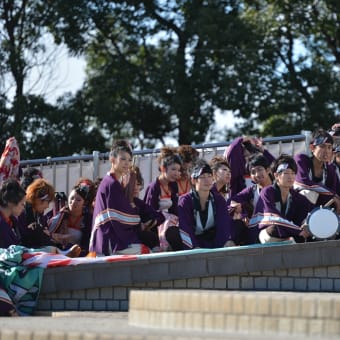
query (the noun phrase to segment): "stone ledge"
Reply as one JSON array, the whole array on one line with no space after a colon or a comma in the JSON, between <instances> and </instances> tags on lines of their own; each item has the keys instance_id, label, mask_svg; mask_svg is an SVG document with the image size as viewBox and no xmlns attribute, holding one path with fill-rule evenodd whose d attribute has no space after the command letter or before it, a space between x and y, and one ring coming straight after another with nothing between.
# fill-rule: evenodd
<instances>
[{"instance_id":1,"label":"stone ledge","mask_svg":"<svg viewBox=\"0 0 340 340\"><path fill-rule=\"evenodd\" d=\"M313 336L329 336L334 337L340 335L340 295L332 293L318 294L314 293L262 292L244 292L173 290L135 291L130 292L129 325L157 328L208 331L206 330L223 331L238 331L244 333L282 333L288 335L293 334Z\"/></svg>"},{"instance_id":2,"label":"stone ledge","mask_svg":"<svg viewBox=\"0 0 340 340\"><path fill-rule=\"evenodd\" d=\"M138 260L111 263L89 264L84 264L76 266L52 268L45 269L41 294L86 289L91 289L116 286L133 286L140 283L178 280L185 279L224 276L240 275L249 273L264 272L272 273L277 272L283 277L282 270L287 270L291 272L300 268L323 267L335 268L335 272L332 277L339 277L340 273L337 267L340 263L340 240L334 241L325 241L301 244L282 244L262 245L215 249L209 250L205 249L168 253L153 254L140 256Z\"/></svg>"}]
</instances>

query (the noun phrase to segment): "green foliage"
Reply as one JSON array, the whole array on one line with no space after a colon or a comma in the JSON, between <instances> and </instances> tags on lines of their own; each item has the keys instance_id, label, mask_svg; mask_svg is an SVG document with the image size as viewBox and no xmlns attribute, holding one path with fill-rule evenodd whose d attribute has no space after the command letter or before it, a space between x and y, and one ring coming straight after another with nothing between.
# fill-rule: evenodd
<instances>
[{"instance_id":1,"label":"green foliage","mask_svg":"<svg viewBox=\"0 0 340 340\"><path fill-rule=\"evenodd\" d=\"M106 149L112 138L128 138L141 148L152 147L159 143L166 144L166 137L172 137L182 144L207 142L207 133L212 139L229 138L239 134L270 136L294 134L320 126L328 128L336 121L339 113L340 73L340 5L339 1L235 0L149 0L139 1L85 0L30 0L4 0L0 5L0 124L2 142L12 134L21 142L24 157L39 157L64 155ZM48 32L52 34L56 44L66 44L71 54L85 56L87 61L87 79L82 89L75 96L65 95L54 105L47 104L44 98L25 93L24 82L39 53L46 48L41 39ZM222 136L213 126L215 110L232 112L239 122ZM15 85L14 98L8 96L6 84L9 78Z\"/></svg>"}]
</instances>

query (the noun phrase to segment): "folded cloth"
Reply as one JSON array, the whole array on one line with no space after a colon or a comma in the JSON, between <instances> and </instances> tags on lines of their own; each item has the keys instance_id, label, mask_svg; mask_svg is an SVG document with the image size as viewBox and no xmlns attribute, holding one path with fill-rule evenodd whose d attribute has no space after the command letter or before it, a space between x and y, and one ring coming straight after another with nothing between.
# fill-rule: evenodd
<instances>
[{"instance_id":1,"label":"folded cloth","mask_svg":"<svg viewBox=\"0 0 340 340\"><path fill-rule=\"evenodd\" d=\"M24 260L23 255L30 250L21 246L13 245L6 249L0 248L0 285L3 290L8 296L19 315L32 315L37 303L41 285L44 268L29 268L21 264Z\"/></svg>"}]
</instances>

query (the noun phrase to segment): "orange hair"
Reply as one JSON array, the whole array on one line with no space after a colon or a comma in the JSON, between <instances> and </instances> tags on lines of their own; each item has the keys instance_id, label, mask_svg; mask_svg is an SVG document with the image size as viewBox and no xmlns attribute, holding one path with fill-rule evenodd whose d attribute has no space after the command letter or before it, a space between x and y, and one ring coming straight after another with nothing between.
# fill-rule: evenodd
<instances>
[{"instance_id":1,"label":"orange hair","mask_svg":"<svg viewBox=\"0 0 340 340\"><path fill-rule=\"evenodd\" d=\"M29 185L26 190L26 200L33 205L37 199L39 199L43 198L46 200L52 201L54 198L54 192L55 192L54 188L49 182L44 179L37 179Z\"/></svg>"}]
</instances>

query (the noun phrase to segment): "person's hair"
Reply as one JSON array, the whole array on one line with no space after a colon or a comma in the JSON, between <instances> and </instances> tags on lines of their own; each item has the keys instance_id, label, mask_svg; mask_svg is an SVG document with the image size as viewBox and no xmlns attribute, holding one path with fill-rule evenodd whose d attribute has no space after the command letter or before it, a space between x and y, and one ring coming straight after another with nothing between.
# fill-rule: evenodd
<instances>
[{"instance_id":1,"label":"person's hair","mask_svg":"<svg viewBox=\"0 0 340 340\"><path fill-rule=\"evenodd\" d=\"M297 165L293 157L289 155L285 154L281 154L278 158L274 160L272 164L271 169L273 173L276 173L280 165L283 164L285 165L285 169L289 168L290 169L294 171L296 174L297 170Z\"/></svg>"},{"instance_id":2,"label":"person's hair","mask_svg":"<svg viewBox=\"0 0 340 340\"><path fill-rule=\"evenodd\" d=\"M173 147L169 147L165 146L167 147L162 147L160 151L160 155L158 157L159 169L163 168L167 169L171 164L178 164L182 167L182 160L180 156L177 152L177 149Z\"/></svg>"},{"instance_id":3,"label":"person's hair","mask_svg":"<svg viewBox=\"0 0 340 340\"><path fill-rule=\"evenodd\" d=\"M226 166L231 171L230 166L227 160L227 159L221 156L215 156L210 160L209 164L214 174L215 173L223 166Z\"/></svg>"},{"instance_id":4,"label":"person's hair","mask_svg":"<svg viewBox=\"0 0 340 340\"><path fill-rule=\"evenodd\" d=\"M80 178L77 182L72 189L73 190L84 199L85 203L85 205L90 206L91 206L94 199L96 195L96 187L93 181L87 178Z\"/></svg>"},{"instance_id":5,"label":"person's hair","mask_svg":"<svg viewBox=\"0 0 340 340\"><path fill-rule=\"evenodd\" d=\"M258 166L261 166L265 168L266 169L270 168L270 163L266 157L261 154L255 154L250 157L247 163L247 169L249 173L252 167L253 168Z\"/></svg>"},{"instance_id":6,"label":"person's hair","mask_svg":"<svg viewBox=\"0 0 340 340\"><path fill-rule=\"evenodd\" d=\"M248 140L243 142L242 143L244 147L248 152L252 154L261 153L261 150L256 146Z\"/></svg>"},{"instance_id":7,"label":"person's hair","mask_svg":"<svg viewBox=\"0 0 340 340\"><path fill-rule=\"evenodd\" d=\"M177 149L177 151L181 158L183 163L195 162L197 159L199 155L199 152L193 147L189 145L180 145Z\"/></svg>"},{"instance_id":8,"label":"person's hair","mask_svg":"<svg viewBox=\"0 0 340 340\"><path fill-rule=\"evenodd\" d=\"M205 159L201 158L199 158L194 164L192 169L191 176L192 179L197 179L201 174L208 173L212 174L212 170L209 164Z\"/></svg>"},{"instance_id":9,"label":"person's hair","mask_svg":"<svg viewBox=\"0 0 340 340\"><path fill-rule=\"evenodd\" d=\"M28 167L23 171L23 175L21 180L21 184L24 189L26 190L29 185L35 180L41 178L43 178L42 172L38 169L33 167Z\"/></svg>"},{"instance_id":10,"label":"person's hair","mask_svg":"<svg viewBox=\"0 0 340 340\"><path fill-rule=\"evenodd\" d=\"M0 187L0 206L5 208L7 207L9 203L11 203L15 205L18 205L21 200L26 196L26 192L25 191L20 184L16 179L11 178L2 182L2 183Z\"/></svg>"},{"instance_id":11,"label":"person's hair","mask_svg":"<svg viewBox=\"0 0 340 340\"><path fill-rule=\"evenodd\" d=\"M135 165L133 165L132 167L131 165L131 169L130 171L135 173L136 175L136 180L137 184L142 185L140 186L144 186L144 181L141 171L139 167Z\"/></svg>"},{"instance_id":12,"label":"person's hair","mask_svg":"<svg viewBox=\"0 0 340 340\"><path fill-rule=\"evenodd\" d=\"M33 183L29 185L26 191L26 198L28 203L34 204L34 203L37 199L41 199L51 201L54 199L54 192L55 192L54 188L49 182L44 179L36 179Z\"/></svg>"},{"instance_id":13,"label":"person's hair","mask_svg":"<svg viewBox=\"0 0 340 340\"><path fill-rule=\"evenodd\" d=\"M127 152L132 158L132 151L133 151L132 147L128 141L124 140L118 140L114 142L111 148L110 155L110 157L117 157L119 152L124 151L122 152Z\"/></svg>"},{"instance_id":14,"label":"person's hair","mask_svg":"<svg viewBox=\"0 0 340 340\"><path fill-rule=\"evenodd\" d=\"M321 128L318 128L313 132L310 144L314 145L318 145L326 143L333 144L333 137L325 130Z\"/></svg>"}]
</instances>

